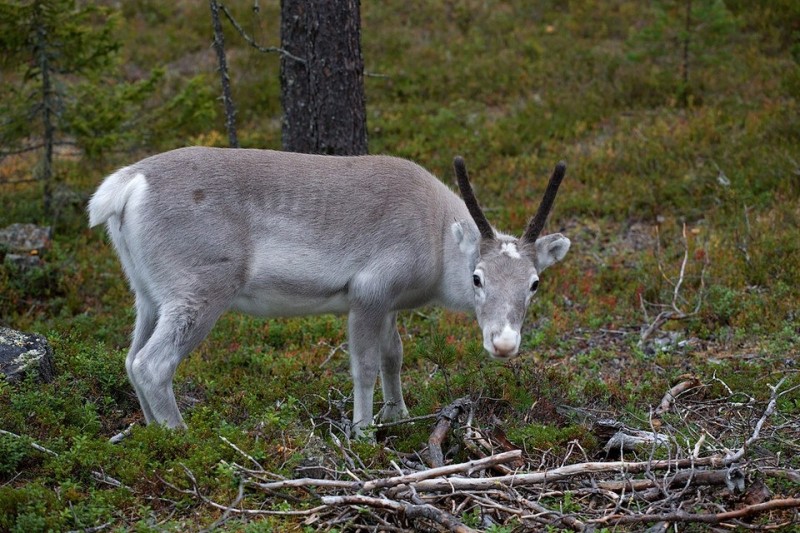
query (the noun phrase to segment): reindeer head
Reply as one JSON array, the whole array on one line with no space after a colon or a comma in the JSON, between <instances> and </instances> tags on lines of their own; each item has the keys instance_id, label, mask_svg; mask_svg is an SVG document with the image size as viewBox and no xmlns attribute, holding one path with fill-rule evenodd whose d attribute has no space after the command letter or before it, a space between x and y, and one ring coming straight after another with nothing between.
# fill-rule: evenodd
<instances>
[{"instance_id":1,"label":"reindeer head","mask_svg":"<svg viewBox=\"0 0 800 533\"><path fill-rule=\"evenodd\" d=\"M540 284L539 276L544 269L564 258L570 246L570 240L560 234L551 234L539 237L554 202L557 191L566 171L566 166L562 161L556 166L538 210L520 239L496 232L489 223L476 199L469 181L464 161L461 157L455 157L454 164L459 188L465 203L478 229L479 235L475 234L464 220L453 223L452 230L462 252L469 256L472 273L475 312L484 337L484 347L493 358L504 360L515 356L519 350L521 338L521 330L527 309Z\"/></svg>"}]
</instances>

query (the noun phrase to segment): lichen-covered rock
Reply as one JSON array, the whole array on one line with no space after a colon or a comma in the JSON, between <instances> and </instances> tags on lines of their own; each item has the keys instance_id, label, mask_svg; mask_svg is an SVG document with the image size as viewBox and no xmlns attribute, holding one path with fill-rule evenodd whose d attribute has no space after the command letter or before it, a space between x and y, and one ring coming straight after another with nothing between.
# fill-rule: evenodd
<instances>
[{"instance_id":1,"label":"lichen-covered rock","mask_svg":"<svg viewBox=\"0 0 800 533\"><path fill-rule=\"evenodd\" d=\"M0 230L0 244L4 245L8 248L9 252L24 253L38 252L50 246L51 237L51 227L41 227L34 224L28 224L14 223Z\"/></svg>"},{"instance_id":2,"label":"lichen-covered rock","mask_svg":"<svg viewBox=\"0 0 800 533\"><path fill-rule=\"evenodd\" d=\"M51 382L54 376L53 353L52 348L44 337L40 335L20 332L9 328L0 327L0 378L12 382L18 381L31 372L36 372L39 378L44 382Z\"/></svg>"}]
</instances>

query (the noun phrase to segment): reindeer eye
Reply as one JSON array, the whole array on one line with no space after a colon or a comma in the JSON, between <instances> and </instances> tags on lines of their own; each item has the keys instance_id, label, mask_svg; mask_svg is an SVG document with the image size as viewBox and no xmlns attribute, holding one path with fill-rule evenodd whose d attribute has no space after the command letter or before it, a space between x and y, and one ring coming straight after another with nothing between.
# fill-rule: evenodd
<instances>
[{"instance_id":1,"label":"reindeer eye","mask_svg":"<svg viewBox=\"0 0 800 533\"><path fill-rule=\"evenodd\" d=\"M539 280L534 280L532 284L531 283L530 291L532 292L536 292L538 288L539 284Z\"/></svg>"},{"instance_id":2,"label":"reindeer eye","mask_svg":"<svg viewBox=\"0 0 800 533\"><path fill-rule=\"evenodd\" d=\"M476 274L474 274L473 277L473 283L475 287L479 288L482 286L482 282L480 276Z\"/></svg>"}]
</instances>

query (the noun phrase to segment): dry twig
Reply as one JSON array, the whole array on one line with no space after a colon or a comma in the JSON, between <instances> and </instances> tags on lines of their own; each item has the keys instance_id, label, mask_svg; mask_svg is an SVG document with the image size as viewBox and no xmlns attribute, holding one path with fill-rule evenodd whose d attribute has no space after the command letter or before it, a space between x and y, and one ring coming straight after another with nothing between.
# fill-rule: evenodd
<instances>
[{"instance_id":1,"label":"dry twig","mask_svg":"<svg viewBox=\"0 0 800 533\"><path fill-rule=\"evenodd\" d=\"M705 276L708 265L708 253L703 253L704 261L700 276L700 283L694 308L690 311L686 311L681 307L680 302L682 300L681 289L685 281L686 269L689 258L689 246L686 228L685 222L682 228L682 235L684 246L684 253L677 280L673 281L664 271L659 258L659 270L666 281L673 286L672 299L670 305L659 305L664 308L642 332L640 337L639 346L643 346L650 337L667 322L671 320L685 320L697 316L702 306L705 295ZM645 316L645 320L649 322L645 301L640 294L640 304ZM656 251L661 251L659 246ZM659 240L657 236L657 244Z\"/></svg>"}]
</instances>

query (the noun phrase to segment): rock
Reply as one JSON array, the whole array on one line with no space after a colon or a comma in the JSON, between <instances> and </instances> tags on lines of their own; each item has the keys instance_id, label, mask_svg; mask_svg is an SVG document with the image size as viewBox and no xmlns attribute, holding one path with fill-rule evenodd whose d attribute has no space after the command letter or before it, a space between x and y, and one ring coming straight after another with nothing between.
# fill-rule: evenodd
<instances>
[{"instance_id":1,"label":"rock","mask_svg":"<svg viewBox=\"0 0 800 533\"><path fill-rule=\"evenodd\" d=\"M51 227L40 227L33 224L25 224L15 223L0 230L0 258L7 264L12 265L22 270L27 270L44 265L39 253L51 245ZM6 252L4 259L2 252Z\"/></svg>"},{"instance_id":2,"label":"rock","mask_svg":"<svg viewBox=\"0 0 800 533\"><path fill-rule=\"evenodd\" d=\"M41 227L34 224L27 224L15 223L0 230L0 245L5 245L11 253L31 254L35 255L50 245L52 233L50 227Z\"/></svg>"},{"instance_id":3,"label":"rock","mask_svg":"<svg viewBox=\"0 0 800 533\"><path fill-rule=\"evenodd\" d=\"M54 376L53 349L42 335L19 332L10 328L0 327L0 374L6 381L13 382L21 381L30 371L36 371L42 382L51 382Z\"/></svg>"}]
</instances>

